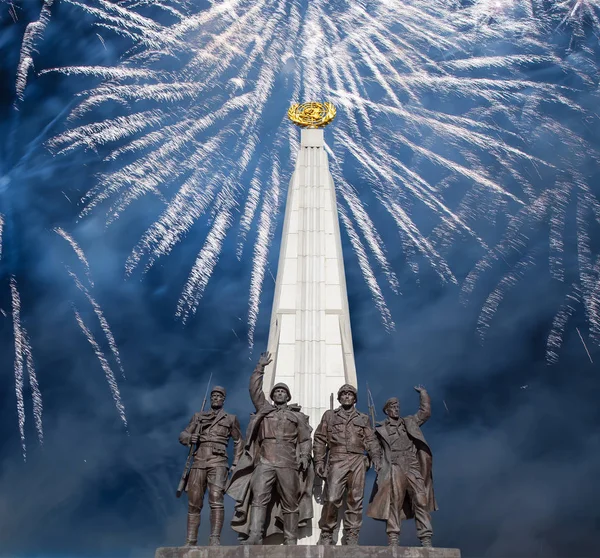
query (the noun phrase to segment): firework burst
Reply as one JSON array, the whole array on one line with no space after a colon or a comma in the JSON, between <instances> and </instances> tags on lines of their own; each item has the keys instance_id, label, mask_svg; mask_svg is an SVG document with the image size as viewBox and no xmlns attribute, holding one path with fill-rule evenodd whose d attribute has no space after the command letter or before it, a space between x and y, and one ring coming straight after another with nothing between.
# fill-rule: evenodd
<instances>
[{"instance_id":1,"label":"firework burst","mask_svg":"<svg viewBox=\"0 0 600 558\"><path fill-rule=\"evenodd\" d=\"M16 225L19 204L14 203L16 198L22 195L22 186L36 174L32 164L34 154L38 152L54 124L64 118L65 114L61 113L51 121L21 150L17 147L24 99L28 83L34 71L34 56L43 39L44 33L51 20L53 0L45 0L41 5L38 17L26 26L23 37L16 71L14 103L7 124L6 143L0 146L0 278L7 278L10 296L14 346L14 375L18 422L23 456L26 460L25 423L26 419L25 382L28 378L32 402L34 423L39 443L43 443L44 437L42 416L43 408L42 395L38 382L32 350L32 342L24 324L18 267L20 252L18 242L20 230ZM68 272L93 309L117 367L124 377L124 372L115 340L101 308L92 294L93 284L89 264L83 251L70 234L59 227L54 231L68 242L83 267L85 280L81 281L77 274L67 267ZM117 409L126 427L127 423L115 378L109 363L91 332L83 321L79 312L75 308L75 319L93 347L106 374ZM9 13L14 23L19 21L19 3L8 2Z\"/></svg>"},{"instance_id":2,"label":"firework burst","mask_svg":"<svg viewBox=\"0 0 600 558\"><path fill-rule=\"evenodd\" d=\"M78 148L95 150L113 165L83 199L82 215L102 210L111 224L137 200L151 194L164 202L164 210L133 247L126 265L127 273L148 269L172 250L200 219L211 224L176 309L183 321L195 312L228 236L237 234L239 258L254 232L254 255L249 297L250 343L255 326L268 255L281 199L282 160L288 161L298 146L294 131L283 125L270 129L274 110L283 117L289 103L324 98L337 104L341 118L328 130L341 219L386 328L394 327L383 289L399 293L399 282L390 265L387 247L394 241L374 228L373 214L379 212L395 225L407 265L414 271L429 265L445 283L459 282L444 254L462 237L474 243L485 254L465 283L463 293L470 294L479 276L506 252L522 246L522 229L549 220L552 275L561 281L565 197L573 196L595 212L595 199L571 152L587 149L586 143L556 113L566 112L581 120L586 114L574 99L573 88L540 79L536 69L555 72L589 87L594 76L563 59L544 34L558 25L583 20L582 13L596 14L594 2L556 3L550 12L541 0L453 2L432 3L419 0L376 0L371 2L255 0L218 1L195 13L176 0L169 3L171 22L136 9L140 3L68 2L99 18L100 25L132 40L133 47L115 67L66 67L59 71L98 77L102 83L86 92L70 117L73 122L85 116L91 123L75 125L49 142L50 149L63 154ZM534 261L527 257L501 283L483 308L479 331L485 330L504 293ZM510 222L503 241L489 245L478 226L507 214ZM593 284L583 231L579 242L583 283ZM562 157L538 146L554 136L563 139ZM93 121L96 109L113 106L114 116ZM594 322L596 304L590 298L588 316ZM366 198L372 198L379 208L368 212ZM354 173L362 177L354 186L348 177ZM377 267L388 286L379 283Z\"/></svg>"}]
</instances>

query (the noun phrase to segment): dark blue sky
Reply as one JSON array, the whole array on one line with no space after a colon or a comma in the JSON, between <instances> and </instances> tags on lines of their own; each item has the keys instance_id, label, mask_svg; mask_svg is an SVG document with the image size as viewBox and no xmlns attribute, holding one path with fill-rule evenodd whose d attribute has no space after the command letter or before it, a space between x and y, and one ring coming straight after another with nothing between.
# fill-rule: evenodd
<instances>
[{"instance_id":1,"label":"dark blue sky","mask_svg":"<svg viewBox=\"0 0 600 558\"><path fill-rule=\"evenodd\" d=\"M37 137L73 100L75 94L94 82L52 75L31 78L24 102L14 109L14 77L25 24L39 14L40 1L17 2L19 19L15 24L5 3L0 3L0 176L0 211L11 218L0 267L0 480L0 557L150 557L157 546L178 545L184 541L186 502L173 496L187 454L176 438L201 403L209 374L228 389L227 410L237 414L244 428L251 410L246 381L266 341L274 283L267 274L253 353L248 349L246 324L250 261L237 262L234 241L227 244L195 317L185 327L172 317L179 293L207 229L199 225L173 253L143 278L124 279L123 261L159 206L159 200L145 199L107 230L100 215L77 221L77 201L93 183L101 161L91 153L53 159ZM366 411L365 382L369 382L379 411L387 396L398 395L405 413L415 412L419 398L411 387L422 382L433 397L433 417L423 430L434 452L434 481L440 510L433 515L434 545L461 548L464 557L598 556L596 534L600 529L598 470L600 466L598 348L588 338L585 317L579 309L568 326L558 364L545 363L546 338L558 305L564 300L565 286L552 281L544 268L535 268L507 295L482 346L476 334L477 317L485 296L500 276L483 283L467 306L459 303L459 287L445 286L424 266L418 278L407 268L400 244L387 246L404 295L386 297L397 327L390 335L384 330L346 235L342 232L359 387L359 408ZM93 328L93 312L64 269L66 264L81 275L82 269L66 242L51 231L59 225L78 239L90 262L95 294L116 336L127 377L118 379L129 423L128 433L120 421L100 365L74 319L73 303ZM88 20L58 1L50 25L34 59L37 70L65 64L114 63L127 44L106 34L107 49L101 48ZM15 275L21 290L23 322L30 334L43 402L44 446L37 445L29 390L25 392L27 463L21 457L13 374L14 361L9 276ZM462 279L475 261L468 245L456 244L447 256ZM384 544L384 525L366 518L361 535L362 544ZM406 523L403 544L416 544L413 522ZM583 334L594 363L589 360L575 327ZM41 138L65 128L64 118ZM268 258L274 274L278 255L273 250ZM224 541L234 543L233 531L224 528ZM287 183L292 162L281 168ZM589 130L589 140L598 143L597 131ZM274 243L279 246L281 218ZM600 239L592 229L592 247ZM199 536L207 537L206 521Z\"/></svg>"}]
</instances>

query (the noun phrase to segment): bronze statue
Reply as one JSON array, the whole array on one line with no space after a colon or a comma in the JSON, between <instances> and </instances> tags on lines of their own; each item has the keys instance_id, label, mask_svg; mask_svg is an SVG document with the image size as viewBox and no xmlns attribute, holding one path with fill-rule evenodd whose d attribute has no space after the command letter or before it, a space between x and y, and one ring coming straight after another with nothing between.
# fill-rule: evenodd
<instances>
[{"instance_id":1,"label":"bronze statue","mask_svg":"<svg viewBox=\"0 0 600 558\"><path fill-rule=\"evenodd\" d=\"M224 517L224 491L228 473L228 463L227 448L230 437L234 439L234 452L232 468L235 468L243 450L243 441L237 416L224 412L223 407L226 396L226 390L216 385L210 393L211 411L195 413L189 424L179 436L180 443L190 446L193 457L193 463L185 487L188 495L187 546L196 546L201 511L205 492L208 485L209 497L211 532L208 546L219 546Z\"/></svg>"},{"instance_id":2,"label":"bronze statue","mask_svg":"<svg viewBox=\"0 0 600 558\"><path fill-rule=\"evenodd\" d=\"M325 412L314 436L314 457L316 474L325 479L324 502L319 525L321 532L318 545L334 545L333 532L337 524L339 509L342 503L345 490L347 490L347 508L344 518L344 536L342 542L347 545L357 545L359 533L362 523L363 503L366 471L369 467L369 460L365 454L367 452L377 471L380 465L380 447L369 424L368 416L356 410L357 389L347 383L338 390L338 400L341 406L334 410L329 410ZM327 466L325 459L328 450Z\"/></svg>"},{"instance_id":3,"label":"bronze statue","mask_svg":"<svg viewBox=\"0 0 600 558\"><path fill-rule=\"evenodd\" d=\"M397 398L389 398L382 409L388 418L378 424L375 430L383 451L382 465L373 489L367 513L369 517L387 522L386 530L390 547L398 545L402 519L415 518L417 534L423 547L431 547L432 530L430 512L438 509L433 492L432 467L432 456L431 451L419 427L428 420L431 415L430 397L421 385L414 388L420 395L420 409L415 415L400 417L400 406Z\"/></svg>"},{"instance_id":4,"label":"bronze statue","mask_svg":"<svg viewBox=\"0 0 600 558\"><path fill-rule=\"evenodd\" d=\"M261 544L264 537L283 532L284 545L297 545L298 528L305 525L313 516L311 495L314 476L311 460L311 429L306 415L300 412L300 406L288 405L291 395L288 386L282 383L276 384L270 391L271 404L267 401L263 391L264 368L271 362L271 355L267 352L262 354L250 380L250 393L256 412L251 418L247 433L245 452L227 487L227 494L236 500L236 509L231 528L239 533L243 544L255 545Z\"/></svg>"}]
</instances>

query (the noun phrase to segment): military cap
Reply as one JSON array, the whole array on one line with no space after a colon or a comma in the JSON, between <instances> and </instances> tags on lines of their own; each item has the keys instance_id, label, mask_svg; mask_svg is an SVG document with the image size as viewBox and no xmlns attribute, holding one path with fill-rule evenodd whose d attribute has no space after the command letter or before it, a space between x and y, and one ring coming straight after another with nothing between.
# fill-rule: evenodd
<instances>
[{"instance_id":1,"label":"military cap","mask_svg":"<svg viewBox=\"0 0 600 558\"><path fill-rule=\"evenodd\" d=\"M288 401L291 400L291 393L289 387L284 383L278 383L273 386L273 387L270 392L270 396L271 400L273 398L273 394L275 390L280 388L285 390L287 392L288 396Z\"/></svg>"},{"instance_id":2,"label":"military cap","mask_svg":"<svg viewBox=\"0 0 600 558\"><path fill-rule=\"evenodd\" d=\"M339 400L342 392L347 391L348 391L354 394L355 400L357 400L357 389L353 386L349 384L344 384L339 388L337 396L339 402Z\"/></svg>"},{"instance_id":3,"label":"military cap","mask_svg":"<svg viewBox=\"0 0 600 558\"><path fill-rule=\"evenodd\" d=\"M395 403L399 404L399 402L398 398L394 397L390 398L385 402L385 403L383 407L383 412L387 414L387 410L389 406Z\"/></svg>"},{"instance_id":4,"label":"military cap","mask_svg":"<svg viewBox=\"0 0 600 558\"><path fill-rule=\"evenodd\" d=\"M218 386L214 386L211 391L211 395L216 392L221 394L224 396L222 397L226 397L226 391L224 387Z\"/></svg>"}]
</instances>

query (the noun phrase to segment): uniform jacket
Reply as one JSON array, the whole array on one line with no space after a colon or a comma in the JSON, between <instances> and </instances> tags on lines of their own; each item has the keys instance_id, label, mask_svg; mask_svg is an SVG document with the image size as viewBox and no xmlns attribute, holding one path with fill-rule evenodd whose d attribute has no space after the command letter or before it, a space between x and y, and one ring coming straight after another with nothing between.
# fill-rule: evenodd
<instances>
[{"instance_id":1,"label":"uniform jacket","mask_svg":"<svg viewBox=\"0 0 600 558\"><path fill-rule=\"evenodd\" d=\"M431 451L419 427L431 417L431 408L429 395L423 390L420 397L420 408L416 414L403 417L407 433L417 448L417 455L428 499L428 511L434 511L438 509L433 490L432 465L432 456ZM388 520L392 492L391 483L391 447L387 427L389 420L377 423L375 433L383 451L382 460L382 465L373 488L366 516L381 520ZM414 517L411 500L408 494L404 500L401 518L408 519Z\"/></svg>"},{"instance_id":2,"label":"uniform jacket","mask_svg":"<svg viewBox=\"0 0 600 558\"><path fill-rule=\"evenodd\" d=\"M275 412L277 408L266 400L262 389L264 368L257 367L250 378L250 393L257 412L252 415L246 434L246 443L243 454L226 487L226 493L236 501L234 516L231 525L236 532L247 535L249 531L249 514L252 498L250 487L251 476L260 458L260 443L259 436L264 419ZM296 439L296 463L293 468L298 470L301 456L310 458L311 450L311 428L306 414L300 412L300 406L290 404L284 412L290 423L295 425L298 431ZM308 471L299 472L301 495L299 509L299 528L304 526L313 518L312 493L314 470L311 463ZM273 505L268 508L267 524L264 535L266 537L283 531L283 516L276 494L274 494Z\"/></svg>"},{"instance_id":3,"label":"uniform jacket","mask_svg":"<svg viewBox=\"0 0 600 558\"><path fill-rule=\"evenodd\" d=\"M214 466L228 466L227 449L230 436L234 442L234 452L232 466L236 466L243 451L244 441L242 437L239 422L235 415L227 413L221 408L213 418L210 412L199 412L194 414L188 425L178 438L181 444L189 446L192 434L196 432L200 435L198 446L195 451L192 468L202 468Z\"/></svg>"},{"instance_id":4,"label":"uniform jacket","mask_svg":"<svg viewBox=\"0 0 600 558\"><path fill-rule=\"evenodd\" d=\"M354 407L348 419L344 418L341 413L342 407L332 410L328 410L324 414L314 436L314 458L316 463L325 462L327 448L331 452L341 452L357 454L363 454L367 452L372 461L378 461L380 453L380 448L369 422L368 416L358 411Z\"/></svg>"}]
</instances>

